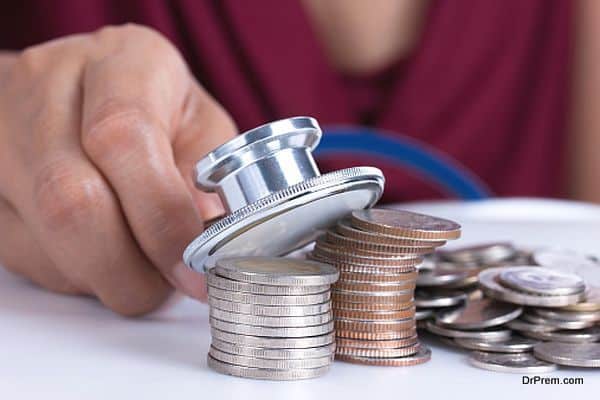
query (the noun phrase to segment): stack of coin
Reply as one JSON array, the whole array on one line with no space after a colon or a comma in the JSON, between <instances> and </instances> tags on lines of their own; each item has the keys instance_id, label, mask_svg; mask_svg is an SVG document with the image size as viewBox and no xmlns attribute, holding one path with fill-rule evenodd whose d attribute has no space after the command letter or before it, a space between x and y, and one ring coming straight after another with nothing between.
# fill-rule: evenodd
<instances>
[{"instance_id":1,"label":"stack of coin","mask_svg":"<svg viewBox=\"0 0 600 400\"><path fill-rule=\"evenodd\" d=\"M221 373L248 378L279 380L306 379L320 376L328 370L335 353L334 332L330 296L330 287L339 277L338 271L330 265L313 261L282 258L252 257L220 259L214 268L207 272L210 318L212 341L208 357L208 366Z\"/></svg>"},{"instance_id":2,"label":"stack of coin","mask_svg":"<svg viewBox=\"0 0 600 400\"><path fill-rule=\"evenodd\" d=\"M399 366L420 364L429 360L431 351L419 343L416 331L414 293L417 276L417 267L423 260L423 256L432 252L448 240L458 238L460 234L460 225L447 220L404 211L385 209L354 211L349 218L339 221L336 227L331 229L316 242L311 258L335 265L340 272L340 279L333 287L332 294L337 343L336 358L350 362L373 365Z\"/></svg>"}]
</instances>

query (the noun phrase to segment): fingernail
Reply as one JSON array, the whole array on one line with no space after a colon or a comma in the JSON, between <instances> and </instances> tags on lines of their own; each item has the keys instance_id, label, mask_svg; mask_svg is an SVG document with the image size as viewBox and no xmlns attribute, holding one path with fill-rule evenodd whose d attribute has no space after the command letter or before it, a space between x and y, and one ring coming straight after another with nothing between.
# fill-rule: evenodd
<instances>
[{"instance_id":1,"label":"fingernail","mask_svg":"<svg viewBox=\"0 0 600 400\"><path fill-rule=\"evenodd\" d=\"M172 278L177 289L178 289L187 295L203 302L207 302L207 289L205 275L193 270L182 262L180 262L172 269Z\"/></svg>"}]
</instances>

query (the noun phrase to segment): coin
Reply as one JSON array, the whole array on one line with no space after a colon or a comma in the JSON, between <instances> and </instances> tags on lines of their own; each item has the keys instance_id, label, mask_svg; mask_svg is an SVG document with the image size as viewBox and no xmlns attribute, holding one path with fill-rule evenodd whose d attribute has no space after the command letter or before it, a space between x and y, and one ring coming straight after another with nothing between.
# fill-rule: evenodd
<instances>
[{"instance_id":1,"label":"coin","mask_svg":"<svg viewBox=\"0 0 600 400\"><path fill-rule=\"evenodd\" d=\"M264 348L287 349L304 349L325 346L334 342L334 336L333 332L322 335L307 337L292 338L268 337L261 337L257 336L232 333L224 331L211 327L211 336L220 340L242 346Z\"/></svg>"},{"instance_id":2,"label":"coin","mask_svg":"<svg viewBox=\"0 0 600 400\"><path fill-rule=\"evenodd\" d=\"M511 353L518 353L531 351L534 347L540 341L524 337L513 335L512 337L506 340L498 341L484 341L475 339L459 338L455 338L454 342L461 347L472 350L476 350L486 352Z\"/></svg>"},{"instance_id":3,"label":"coin","mask_svg":"<svg viewBox=\"0 0 600 400\"><path fill-rule=\"evenodd\" d=\"M588 286L600 287L600 262L589 256L569 250L561 249L543 249L534 252L531 259L537 264L541 266L563 272L575 274L581 277Z\"/></svg>"},{"instance_id":4,"label":"coin","mask_svg":"<svg viewBox=\"0 0 600 400\"><path fill-rule=\"evenodd\" d=\"M334 304L335 310L361 311L366 312L375 311L379 311L383 312L387 311L391 312L400 310L404 310L414 305L413 304L412 298L404 302L392 303L379 304L381 303L358 303L342 301L338 299L336 301Z\"/></svg>"},{"instance_id":5,"label":"coin","mask_svg":"<svg viewBox=\"0 0 600 400\"><path fill-rule=\"evenodd\" d=\"M328 365L332 362L333 354L322 357L295 359L269 359L243 356L224 352L212 346L209 349L210 356L220 361L235 365L248 367L274 369L278 370L297 369L303 369L323 367Z\"/></svg>"},{"instance_id":6,"label":"coin","mask_svg":"<svg viewBox=\"0 0 600 400\"><path fill-rule=\"evenodd\" d=\"M288 296L262 295L230 291L224 290L208 286L208 296L232 302L276 306L296 306L320 304L329 301L331 295L330 291L316 294Z\"/></svg>"},{"instance_id":7,"label":"coin","mask_svg":"<svg viewBox=\"0 0 600 400\"><path fill-rule=\"evenodd\" d=\"M415 335L402 339L374 340L351 339L340 337L336 338L336 342L337 346L342 347L346 347L364 349L387 349L403 347L410 346L414 345L418 343L418 337L419 336Z\"/></svg>"},{"instance_id":8,"label":"coin","mask_svg":"<svg viewBox=\"0 0 600 400\"><path fill-rule=\"evenodd\" d=\"M529 353L518 353L514 354L500 353L488 353L476 351L471 353L468 361L474 366L480 368L497 372L504 372L524 374L538 374L552 372L558 368L555 364L550 363L539 360Z\"/></svg>"},{"instance_id":9,"label":"coin","mask_svg":"<svg viewBox=\"0 0 600 400\"><path fill-rule=\"evenodd\" d=\"M513 244L506 242L498 242L496 243L488 243L465 247L462 247L450 250L440 250L436 253L443 259L454 263L465 264L490 264L497 263L511 259L517 255L517 251Z\"/></svg>"},{"instance_id":10,"label":"coin","mask_svg":"<svg viewBox=\"0 0 600 400\"><path fill-rule=\"evenodd\" d=\"M207 282L209 286L225 290L257 294L276 295L300 295L321 293L329 290L330 286L329 284L324 285L302 286L298 285L294 286L279 286L258 284L236 281L218 276L213 268L207 272Z\"/></svg>"},{"instance_id":11,"label":"coin","mask_svg":"<svg viewBox=\"0 0 600 400\"><path fill-rule=\"evenodd\" d=\"M435 269L431 270L425 269L419 269L419 275L416 282L418 287L431 286L443 286L460 282L469 277L469 272L465 270L447 270Z\"/></svg>"},{"instance_id":12,"label":"coin","mask_svg":"<svg viewBox=\"0 0 600 400\"><path fill-rule=\"evenodd\" d=\"M395 292L363 292L340 290L334 289L330 292L335 304L335 302L339 301L347 303L362 303L385 304L391 304L404 303L413 300L413 290L407 290Z\"/></svg>"},{"instance_id":13,"label":"coin","mask_svg":"<svg viewBox=\"0 0 600 400\"><path fill-rule=\"evenodd\" d=\"M463 303L467 299L467 295L465 293L457 291L434 291L417 290L415 293L415 305L420 308L434 308L454 306Z\"/></svg>"},{"instance_id":14,"label":"coin","mask_svg":"<svg viewBox=\"0 0 600 400\"><path fill-rule=\"evenodd\" d=\"M409 246L405 245L401 246L370 242L346 237L330 230L326 232L325 241L341 247L347 247L355 251L370 253L375 254L379 253L390 254L424 254L433 252L436 249L425 242Z\"/></svg>"},{"instance_id":15,"label":"coin","mask_svg":"<svg viewBox=\"0 0 600 400\"><path fill-rule=\"evenodd\" d=\"M600 341L600 325L580 330L558 330L546 332L523 332L523 334L529 337L545 341L573 343L583 343Z\"/></svg>"},{"instance_id":16,"label":"coin","mask_svg":"<svg viewBox=\"0 0 600 400\"><path fill-rule=\"evenodd\" d=\"M394 358L411 356L417 353L420 348L420 344L418 343L409 346L397 348L387 348L367 349L339 346L336 350L336 355L342 355L375 358Z\"/></svg>"},{"instance_id":17,"label":"coin","mask_svg":"<svg viewBox=\"0 0 600 400\"><path fill-rule=\"evenodd\" d=\"M425 320L433 316L434 312L432 309L417 309L415 313L415 319L418 321Z\"/></svg>"},{"instance_id":18,"label":"coin","mask_svg":"<svg viewBox=\"0 0 600 400\"><path fill-rule=\"evenodd\" d=\"M522 308L508 303L499 302L488 298L478 300L470 300L466 302L464 306L449 310L444 310L440 311L435 314L435 320L438 325L461 330L482 329L502 325L518 317L523 312Z\"/></svg>"},{"instance_id":19,"label":"coin","mask_svg":"<svg viewBox=\"0 0 600 400\"><path fill-rule=\"evenodd\" d=\"M587 287L585 294L585 298L581 302L564 307L563 308L564 310L577 311L600 311L600 287Z\"/></svg>"},{"instance_id":20,"label":"coin","mask_svg":"<svg viewBox=\"0 0 600 400\"><path fill-rule=\"evenodd\" d=\"M414 281L375 283L367 283L358 281L340 280L333 287L334 289L339 290L362 292L398 292L408 290L414 290L415 286L415 281Z\"/></svg>"},{"instance_id":21,"label":"coin","mask_svg":"<svg viewBox=\"0 0 600 400\"><path fill-rule=\"evenodd\" d=\"M538 344L534 348L534 355L539 359L565 366L582 367L600 368L600 343L570 343L548 342Z\"/></svg>"},{"instance_id":22,"label":"coin","mask_svg":"<svg viewBox=\"0 0 600 400\"><path fill-rule=\"evenodd\" d=\"M520 266L506 268L498 274L498 278L501 284L512 289L523 292L541 295L554 296L578 294L585 290L585 286L584 282L579 276L572 274L549 269L542 267Z\"/></svg>"},{"instance_id":23,"label":"coin","mask_svg":"<svg viewBox=\"0 0 600 400\"><path fill-rule=\"evenodd\" d=\"M236 258L219 259L216 263L216 274L233 280L258 284L280 286L315 286L331 284L338 280L339 275L338 271L332 266L324 263L320 263L313 261L288 258L274 257L240 257Z\"/></svg>"},{"instance_id":24,"label":"coin","mask_svg":"<svg viewBox=\"0 0 600 400\"><path fill-rule=\"evenodd\" d=\"M536 324L550 326L560 329L581 329L591 327L596 323L593 321L567 321L551 319L541 317L537 315L527 312L521 317L525 320Z\"/></svg>"},{"instance_id":25,"label":"coin","mask_svg":"<svg viewBox=\"0 0 600 400\"><path fill-rule=\"evenodd\" d=\"M536 308L531 310L533 313L545 318L556 320L571 321L590 321L595 322L600 321L600 312L596 311L568 311L553 309Z\"/></svg>"},{"instance_id":26,"label":"coin","mask_svg":"<svg viewBox=\"0 0 600 400\"><path fill-rule=\"evenodd\" d=\"M334 324L336 330L362 332L375 332L399 330L404 330L409 329L415 326L415 319L410 318L395 320L352 320L336 318Z\"/></svg>"},{"instance_id":27,"label":"coin","mask_svg":"<svg viewBox=\"0 0 600 400\"><path fill-rule=\"evenodd\" d=\"M209 306L222 310L244 314L268 316L279 316L283 317L288 316L300 316L315 315L325 313L331 310L331 301L312 305L280 306L274 306L240 303L223 300L211 296L208 299Z\"/></svg>"},{"instance_id":28,"label":"coin","mask_svg":"<svg viewBox=\"0 0 600 400\"><path fill-rule=\"evenodd\" d=\"M379 266L398 267L407 266L414 267L422 262L422 258L419 254L401 255L380 253L376 254L364 252L360 253L347 248L337 247L329 243L322 240L317 240L313 253L315 256L328 260L334 260L343 263L347 263L351 264L355 263L364 265Z\"/></svg>"},{"instance_id":29,"label":"coin","mask_svg":"<svg viewBox=\"0 0 600 400\"><path fill-rule=\"evenodd\" d=\"M403 339L411 337L416 335L416 328L410 328L405 330L397 330L382 332L367 332L344 330L336 330L336 335L337 337L353 339L368 340L378 341L381 340L392 340Z\"/></svg>"},{"instance_id":30,"label":"coin","mask_svg":"<svg viewBox=\"0 0 600 400\"><path fill-rule=\"evenodd\" d=\"M331 311L326 313L308 316L275 317L271 316L260 316L245 314L240 314L222 310L215 308L211 308L209 314L210 316L223 321L248 325L252 325L270 327L301 327L319 325L327 323L331 321L333 317Z\"/></svg>"},{"instance_id":31,"label":"coin","mask_svg":"<svg viewBox=\"0 0 600 400\"><path fill-rule=\"evenodd\" d=\"M217 372L228 375L247 378L273 380L294 380L315 378L323 375L328 372L330 367L329 365L317 368L276 370L260 368L253 368L234 365L217 360L209 354L207 357L207 362L209 367Z\"/></svg>"},{"instance_id":32,"label":"coin","mask_svg":"<svg viewBox=\"0 0 600 400\"><path fill-rule=\"evenodd\" d=\"M519 331L524 334L527 332L548 332L557 330L558 328L550 326L544 325L535 324L521 319L517 319L507 323L507 327L514 330Z\"/></svg>"},{"instance_id":33,"label":"coin","mask_svg":"<svg viewBox=\"0 0 600 400\"><path fill-rule=\"evenodd\" d=\"M365 283L378 283L393 282L416 281L417 276L418 272L414 268L412 271L401 273L354 273L350 272L340 271L340 278L338 282L351 281L359 281Z\"/></svg>"},{"instance_id":34,"label":"coin","mask_svg":"<svg viewBox=\"0 0 600 400\"><path fill-rule=\"evenodd\" d=\"M443 240L431 240L419 239L403 238L379 233L375 233L358 229L352 226L349 219L343 219L337 222L336 231L343 236L367 242L378 243L401 246L408 246L425 244L432 247L439 247L444 245L447 242Z\"/></svg>"},{"instance_id":35,"label":"coin","mask_svg":"<svg viewBox=\"0 0 600 400\"><path fill-rule=\"evenodd\" d=\"M411 366L425 363L431 359L431 350L425 346L421 345L419 351L415 354L411 356L392 358L387 358L365 357L355 356L336 354L335 358L339 360L357 364L384 366Z\"/></svg>"},{"instance_id":36,"label":"coin","mask_svg":"<svg viewBox=\"0 0 600 400\"><path fill-rule=\"evenodd\" d=\"M211 317L209 320L211 326L215 328L223 331L245 335L272 337L296 337L319 336L331 332L333 329L333 321L320 325L300 327L269 327L249 325L224 321Z\"/></svg>"},{"instance_id":37,"label":"coin","mask_svg":"<svg viewBox=\"0 0 600 400\"><path fill-rule=\"evenodd\" d=\"M503 329L493 329L465 331L443 327L436 324L431 321L426 321L424 325L426 330L437 335L455 338L468 338L494 341L495 340L508 340L511 336L511 331Z\"/></svg>"},{"instance_id":38,"label":"coin","mask_svg":"<svg viewBox=\"0 0 600 400\"><path fill-rule=\"evenodd\" d=\"M584 296L583 293L561 296L549 296L529 294L513 290L503 286L498 282L497 277L505 268L497 267L483 270L479 275L480 286L486 295L495 299L521 305L547 307L561 307L576 303L582 300Z\"/></svg>"},{"instance_id":39,"label":"coin","mask_svg":"<svg viewBox=\"0 0 600 400\"><path fill-rule=\"evenodd\" d=\"M319 347L313 347L305 349L295 349L267 348L251 347L227 342L213 337L211 345L217 349L227 353L249 357L272 359L297 359L329 357L335 353L335 344L333 343Z\"/></svg>"},{"instance_id":40,"label":"coin","mask_svg":"<svg viewBox=\"0 0 600 400\"><path fill-rule=\"evenodd\" d=\"M359 229L401 237L420 239L447 240L460 238L461 229L460 225L452 221L421 214L406 211L385 209L370 209L366 210L353 211L351 217L351 224Z\"/></svg>"},{"instance_id":41,"label":"coin","mask_svg":"<svg viewBox=\"0 0 600 400\"><path fill-rule=\"evenodd\" d=\"M353 320L390 320L412 318L415 316L415 306L403 310L383 311L362 311L350 310L335 308L334 311L334 316L337 318Z\"/></svg>"}]
</instances>

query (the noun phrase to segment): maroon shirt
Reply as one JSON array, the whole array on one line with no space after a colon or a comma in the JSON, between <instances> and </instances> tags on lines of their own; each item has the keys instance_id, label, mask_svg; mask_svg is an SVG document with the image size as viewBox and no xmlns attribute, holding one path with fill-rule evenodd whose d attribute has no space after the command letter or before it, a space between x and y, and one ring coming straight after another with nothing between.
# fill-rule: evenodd
<instances>
[{"instance_id":1,"label":"maroon shirt","mask_svg":"<svg viewBox=\"0 0 600 400\"><path fill-rule=\"evenodd\" d=\"M394 133L401 133L431 145L469 168L498 195L556 196L561 194L571 35L570 23L572 2L556 0L458 0L433 2L418 45L409 58L376 76L359 79L346 79L329 65L300 3L292 0L261 0L249 2L238 0L37 0L0 3L0 49L18 49L70 33L92 31L104 25L134 22L151 26L163 33L181 50L198 79L230 112L242 130L276 119L296 115L313 115L323 124L368 124ZM419 176L376 159L338 157L321 161L322 169L326 170L361 164L381 166L387 177L386 198L393 201L440 196L439 189Z\"/></svg>"}]
</instances>

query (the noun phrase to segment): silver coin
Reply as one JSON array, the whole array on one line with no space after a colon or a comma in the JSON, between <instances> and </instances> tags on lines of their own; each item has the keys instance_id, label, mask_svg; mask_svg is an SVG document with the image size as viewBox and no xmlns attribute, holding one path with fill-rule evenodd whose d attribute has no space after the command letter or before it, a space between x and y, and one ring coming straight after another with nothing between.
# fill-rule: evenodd
<instances>
[{"instance_id":1,"label":"silver coin","mask_svg":"<svg viewBox=\"0 0 600 400\"><path fill-rule=\"evenodd\" d=\"M503 267L484 269L479 275L479 280L481 288L486 295L495 299L521 305L545 307L562 307L580 302L584 297L584 293L580 293L571 295L559 296L547 296L530 294L519 292L503 286L498 282L497 277L505 268Z\"/></svg>"},{"instance_id":2,"label":"silver coin","mask_svg":"<svg viewBox=\"0 0 600 400\"><path fill-rule=\"evenodd\" d=\"M311 286L328 285L334 283L339 278L339 273L335 267L327 264L314 261L276 257L238 257L234 258L219 259L216 263L216 272L220 275L238 281L259 284L281 286Z\"/></svg>"},{"instance_id":3,"label":"silver coin","mask_svg":"<svg viewBox=\"0 0 600 400\"><path fill-rule=\"evenodd\" d=\"M591 257L571 250L559 249L543 249L533 253L532 258L535 263L541 266L559 271L576 274L582 278L586 284L591 286L600 287L600 262Z\"/></svg>"},{"instance_id":4,"label":"silver coin","mask_svg":"<svg viewBox=\"0 0 600 400\"><path fill-rule=\"evenodd\" d=\"M451 262L465 264L471 263L480 264L490 264L497 263L514 258L517 254L517 251L511 243L507 242L498 242L458 248L450 250L438 250L437 253L441 258Z\"/></svg>"},{"instance_id":5,"label":"silver coin","mask_svg":"<svg viewBox=\"0 0 600 400\"><path fill-rule=\"evenodd\" d=\"M551 372L557 370L557 365L539 360L529 353L518 353L514 354L500 353L488 353L476 351L471 353L469 360L470 364L476 367L497 372L503 372L525 374L538 374Z\"/></svg>"},{"instance_id":6,"label":"silver coin","mask_svg":"<svg viewBox=\"0 0 600 400\"><path fill-rule=\"evenodd\" d=\"M534 312L533 313L545 318L554 320L571 321L588 321L595 322L600 321L600 311L567 311L541 308L537 308L530 311Z\"/></svg>"},{"instance_id":7,"label":"silver coin","mask_svg":"<svg viewBox=\"0 0 600 400\"><path fill-rule=\"evenodd\" d=\"M217 349L227 353L234 354L242 356L269 359L296 359L315 358L331 356L335 353L335 344L333 343L325 346L302 349L275 349L252 347L244 346L230 343L213 337L211 345Z\"/></svg>"},{"instance_id":8,"label":"silver coin","mask_svg":"<svg viewBox=\"0 0 600 400\"><path fill-rule=\"evenodd\" d=\"M584 343L600 341L600 325L580 330L559 330L547 332L522 332L522 334L532 338L547 341L571 343Z\"/></svg>"},{"instance_id":9,"label":"silver coin","mask_svg":"<svg viewBox=\"0 0 600 400\"><path fill-rule=\"evenodd\" d=\"M220 289L213 287L208 287L208 296L232 302L264 305L277 306L311 305L324 303L330 300L330 290L322 293L306 295L291 295L287 296L275 295L261 295L248 293L236 292Z\"/></svg>"},{"instance_id":10,"label":"silver coin","mask_svg":"<svg viewBox=\"0 0 600 400\"><path fill-rule=\"evenodd\" d=\"M469 274L467 270L453 270L431 269L433 270L425 269L419 269L419 274L416 282L418 287L431 287L448 285L463 281L464 279L468 278Z\"/></svg>"},{"instance_id":11,"label":"silver coin","mask_svg":"<svg viewBox=\"0 0 600 400\"><path fill-rule=\"evenodd\" d=\"M468 298L466 293L458 291L433 291L417 290L415 293L415 306L421 308L436 308L454 306L462 303Z\"/></svg>"},{"instance_id":12,"label":"silver coin","mask_svg":"<svg viewBox=\"0 0 600 400\"><path fill-rule=\"evenodd\" d=\"M322 335L296 338L264 337L232 333L224 331L211 327L211 336L219 340L242 346L272 349L304 349L325 346L334 343L334 333L332 332Z\"/></svg>"},{"instance_id":13,"label":"silver coin","mask_svg":"<svg viewBox=\"0 0 600 400\"><path fill-rule=\"evenodd\" d=\"M529 313L524 313L522 317L523 319L533 323L541 325L550 326L560 329L569 329L576 330L586 328L593 326L596 323L592 321L566 321L550 319L541 317L537 315Z\"/></svg>"},{"instance_id":14,"label":"silver coin","mask_svg":"<svg viewBox=\"0 0 600 400\"><path fill-rule=\"evenodd\" d=\"M526 266L514 266L506 268L498 274L498 278L501 284L514 290L541 295L552 296L570 295L585 292L585 284L582 278L574 274L554 270L542 267Z\"/></svg>"},{"instance_id":15,"label":"silver coin","mask_svg":"<svg viewBox=\"0 0 600 400\"><path fill-rule=\"evenodd\" d=\"M534 347L540 341L529 338L513 335L510 339L501 341L485 341L473 339L459 338L454 339L455 343L461 347L467 349L486 352L503 353L518 353L531 351Z\"/></svg>"},{"instance_id":16,"label":"silver coin","mask_svg":"<svg viewBox=\"0 0 600 400\"><path fill-rule=\"evenodd\" d=\"M249 325L224 321L211 317L209 320L211 326L217 329L228 332L246 335L269 337L288 337L292 338L301 337L317 336L329 333L333 330L334 325L333 321L321 325L300 327L269 327Z\"/></svg>"},{"instance_id":17,"label":"silver coin","mask_svg":"<svg viewBox=\"0 0 600 400\"><path fill-rule=\"evenodd\" d=\"M245 314L240 314L213 308L211 308L209 312L210 316L220 320L235 323L250 325L269 327L304 327L324 324L330 322L334 316L331 311L326 313L309 316L300 316L282 317L260 316Z\"/></svg>"},{"instance_id":18,"label":"silver coin","mask_svg":"<svg viewBox=\"0 0 600 400\"><path fill-rule=\"evenodd\" d=\"M486 340L508 340L511 336L511 331L502 329L492 329L476 331L465 331L447 328L438 325L430 321L425 321L424 325L426 330L434 334L454 338L468 338Z\"/></svg>"},{"instance_id":19,"label":"silver coin","mask_svg":"<svg viewBox=\"0 0 600 400\"><path fill-rule=\"evenodd\" d=\"M538 344L534 348L534 355L539 359L565 366L582 367L600 368L600 343L570 343L548 342Z\"/></svg>"},{"instance_id":20,"label":"silver coin","mask_svg":"<svg viewBox=\"0 0 600 400\"><path fill-rule=\"evenodd\" d=\"M273 306L233 302L216 298L211 296L208 300L209 306L217 309L244 314L280 317L293 316L304 316L322 314L331 311L331 300L323 303L310 305L282 306Z\"/></svg>"},{"instance_id":21,"label":"silver coin","mask_svg":"<svg viewBox=\"0 0 600 400\"><path fill-rule=\"evenodd\" d=\"M215 359L231 364L248 367L259 368L274 369L279 370L316 368L329 365L333 360L334 355L331 354L324 357L295 359L271 359L243 356L224 352L212 346L209 348L209 354Z\"/></svg>"},{"instance_id":22,"label":"silver coin","mask_svg":"<svg viewBox=\"0 0 600 400\"><path fill-rule=\"evenodd\" d=\"M466 302L464 306L449 310L441 310L435 314L435 319L437 324L451 328L463 330L482 329L502 325L518 317L522 312L522 308L508 303L499 302L489 298L485 298L480 300L471 300Z\"/></svg>"},{"instance_id":23,"label":"silver coin","mask_svg":"<svg viewBox=\"0 0 600 400\"><path fill-rule=\"evenodd\" d=\"M208 366L215 371L223 374L246 378L272 380L291 380L310 379L322 376L329 371L330 365L318 368L298 369L277 370L260 368L254 368L239 366L223 362L215 359L209 354L207 358Z\"/></svg>"},{"instance_id":24,"label":"silver coin","mask_svg":"<svg viewBox=\"0 0 600 400\"><path fill-rule=\"evenodd\" d=\"M209 286L229 291L271 295L301 295L321 293L329 290L330 285L299 286L279 286L259 284L235 281L224 277L218 276L214 268L207 272L207 282Z\"/></svg>"},{"instance_id":25,"label":"silver coin","mask_svg":"<svg viewBox=\"0 0 600 400\"><path fill-rule=\"evenodd\" d=\"M507 327L514 330L518 331L524 334L531 332L535 333L540 332L549 332L558 330L558 328L550 326L544 325L535 324L521 319L517 319L507 323Z\"/></svg>"},{"instance_id":26,"label":"silver coin","mask_svg":"<svg viewBox=\"0 0 600 400\"><path fill-rule=\"evenodd\" d=\"M434 311L431 309L417 309L415 313L415 319L418 321L425 320L433 316Z\"/></svg>"}]
</instances>

